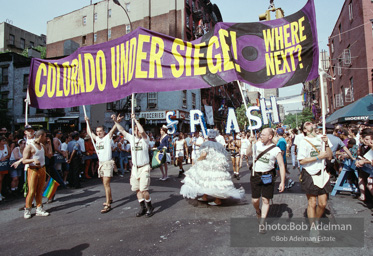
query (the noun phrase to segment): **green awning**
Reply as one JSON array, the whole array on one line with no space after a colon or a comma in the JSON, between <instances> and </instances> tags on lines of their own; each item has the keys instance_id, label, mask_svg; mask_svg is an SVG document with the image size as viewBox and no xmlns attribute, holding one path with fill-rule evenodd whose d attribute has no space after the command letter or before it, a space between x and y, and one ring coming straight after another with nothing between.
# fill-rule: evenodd
<instances>
[{"instance_id":1,"label":"green awning","mask_svg":"<svg viewBox=\"0 0 373 256\"><path fill-rule=\"evenodd\" d=\"M326 123L336 124L339 123L357 121L362 121L373 120L373 94L370 94L366 96L345 107L334 112L333 114L326 118Z\"/></svg>"}]
</instances>

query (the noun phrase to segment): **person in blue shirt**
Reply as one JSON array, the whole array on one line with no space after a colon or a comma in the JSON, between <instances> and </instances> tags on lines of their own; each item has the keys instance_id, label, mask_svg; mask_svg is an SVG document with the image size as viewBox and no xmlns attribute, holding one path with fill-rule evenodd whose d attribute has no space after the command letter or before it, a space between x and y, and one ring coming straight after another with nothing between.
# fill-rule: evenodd
<instances>
[{"instance_id":1,"label":"person in blue shirt","mask_svg":"<svg viewBox=\"0 0 373 256\"><path fill-rule=\"evenodd\" d=\"M280 127L276 131L277 134L279 139L278 140L276 146L280 148L281 150L281 154L282 154L285 167L286 174L286 178L288 181L287 185L285 188L289 189L290 188L294 185L295 182L290 178L288 176L289 172L287 168L286 152L287 148L287 143L285 138L283 137L284 133L284 129Z\"/></svg>"},{"instance_id":2,"label":"person in blue shirt","mask_svg":"<svg viewBox=\"0 0 373 256\"><path fill-rule=\"evenodd\" d=\"M68 146L68 150L70 154L69 160L67 162L70 166L70 170L69 174L70 178L70 184L76 188L80 188L81 186L79 178L80 169L81 155L82 155L81 150L80 144L78 143L79 137L80 137L78 132L76 132L72 134L73 140L69 142Z\"/></svg>"}]
</instances>

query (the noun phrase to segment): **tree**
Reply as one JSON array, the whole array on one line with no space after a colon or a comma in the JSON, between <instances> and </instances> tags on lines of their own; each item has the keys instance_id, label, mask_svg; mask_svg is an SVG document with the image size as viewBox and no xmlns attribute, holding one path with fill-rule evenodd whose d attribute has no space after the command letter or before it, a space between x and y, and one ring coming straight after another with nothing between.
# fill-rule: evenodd
<instances>
[{"instance_id":1,"label":"tree","mask_svg":"<svg viewBox=\"0 0 373 256\"><path fill-rule=\"evenodd\" d=\"M298 124L298 128L303 122L309 121L313 122L313 116L312 112L310 108L304 108L301 113L297 114L291 114L291 113L285 116L284 124L287 125L292 128L297 128L296 125L297 124Z\"/></svg>"},{"instance_id":2,"label":"tree","mask_svg":"<svg viewBox=\"0 0 373 256\"><path fill-rule=\"evenodd\" d=\"M41 54L41 59L45 59L46 57L46 47L44 46L36 46L38 47L34 47L32 48L40 52ZM23 56L28 57L29 57L28 54L28 49L24 49L22 53Z\"/></svg>"}]
</instances>

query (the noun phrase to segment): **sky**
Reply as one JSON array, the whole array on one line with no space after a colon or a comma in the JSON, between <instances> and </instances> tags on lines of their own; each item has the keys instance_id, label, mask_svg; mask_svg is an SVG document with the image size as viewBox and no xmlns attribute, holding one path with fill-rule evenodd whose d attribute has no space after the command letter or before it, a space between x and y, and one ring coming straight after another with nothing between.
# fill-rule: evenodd
<instances>
[{"instance_id":1,"label":"sky","mask_svg":"<svg viewBox=\"0 0 373 256\"><path fill-rule=\"evenodd\" d=\"M0 22L8 22L20 28L36 34L46 34L48 21L54 18L81 8L90 4L91 0L20 0L14 1L4 0L0 0ZM269 0L211 0L212 3L217 4L221 12L224 22L257 22L259 14L264 13L268 8L269 4ZM329 35L331 34L344 2L344 0L314 0L316 13L316 18L318 34L319 48L329 51L327 44ZM296 12L301 9L307 2L307 0L274 0L275 8L282 8L286 16ZM279 96L300 95L303 86L299 83L298 85L290 86L280 90ZM300 109L302 104L289 104L284 106L286 111ZM92 0L92 4L100 1L98 0ZM119 0L123 5L126 0ZM154 3L158 0L153 0L153 5Z\"/></svg>"}]
</instances>

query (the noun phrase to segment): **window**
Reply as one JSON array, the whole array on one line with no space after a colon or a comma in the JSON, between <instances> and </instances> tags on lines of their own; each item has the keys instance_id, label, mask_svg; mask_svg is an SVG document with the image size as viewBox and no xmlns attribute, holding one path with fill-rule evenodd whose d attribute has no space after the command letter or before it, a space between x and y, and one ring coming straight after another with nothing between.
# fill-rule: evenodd
<instances>
[{"instance_id":1,"label":"window","mask_svg":"<svg viewBox=\"0 0 373 256\"><path fill-rule=\"evenodd\" d=\"M11 34L9 34L9 43L10 45L14 45L15 43L15 36Z\"/></svg>"},{"instance_id":2,"label":"window","mask_svg":"<svg viewBox=\"0 0 373 256\"><path fill-rule=\"evenodd\" d=\"M79 107L71 107L71 110L69 111L74 112L79 112Z\"/></svg>"},{"instance_id":3,"label":"window","mask_svg":"<svg viewBox=\"0 0 373 256\"><path fill-rule=\"evenodd\" d=\"M27 90L29 79L29 74L24 74L23 81L23 89L26 90Z\"/></svg>"},{"instance_id":4,"label":"window","mask_svg":"<svg viewBox=\"0 0 373 256\"><path fill-rule=\"evenodd\" d=\"M186 22L185 20L186 24L186 27L189 28L190 27L189 22L189 15L186 15Z\"/></svg>"},{"instance_id":5,"label":"window","mask_svg":"<svg viewBox=\"0 0 373 256\"><path fill-rule=\"evenodd\" d=\"M349 20L352 21L353 19L353 9L352 0L351 0L349 4Z\"/></svg>"},{"instance_id":6,"label":"window","mask_svg":"<svg viewBox=\"0 0 373 256\"><path fill-rule=\"evenodd\" d=\"M98 18L98 17L97 13L94 13L94 22L96 22Z\"/></svg>"},{"instance_id":7,"label":"window","mask_svg":"<svg viewBox=\"0 0 373 256\"><path fill-rule=\"evenodd\" d=\"M112 12L112 10L110 8L108 11L108 16L110 19Z\"/></svg>"},{"instance_id":8,"label":"window","mask_svg":"<svg viewBox=\"0 0 373 256\"><path fill-rule=\"evenodd\" d=\"M1 96L0 108L5 109L9 108L8 107L8 101L9 103L8 96L8 92L2 92L0 96Z\"/></svg>"},{"instance_id":9,"label":"window","mask_svg":"<svg viewBox=\"0 0 373 256\"><path fill-rule=\"evenodd\" d=\"M25 49L25 40L26 39L22 38L20 40L20 45L21 49Z\"/></svg>"},{"instance_id":10,"label":"window","mask_svg":"<svg viewBox=\"0 0 373 256\"><path fill-rule=\"evenodd\" d=\"M153 93L147 93L147 98L148 108L156 108L157 104L157 93L155 92L151 92Z\"/></svg>"},{"instance_id":11,"label":"window","mask_svg":"<svg viewBox=\"0 0 373 256\"><path fill-rule=\"evenodd\" d=\"M181 107L186 108L187 108L187 90L183 90L182 92L183 102L183 106Z\"/></svg>"},{"instance_id":12,"label":"window","mask_svg":"<svg viewBox=\"0 0 373 256\"><path fill-rule=\"evenodd\" d=\"M111 29L108 29L108 39L112 38L111 37Z\"/></svg>"},{"instance_id":13,"label":"window","mask_svg":"<svg viewBox=\"0 0 373 256\"><path fill-rule=\"evenodd\" d=\"M32 49L34 46L34 42L30 41L29 47L30 46Z\"/></svg>"},{"instance_id":14,"label":"window","mask_svg":"<svg viewBox=\"0 0 373 256\"><path fill-rule=\"evenodd\" d=\"M196 94L194 93L192 93L192 109L196 109Z\"/></svg>"},{"instance_id":15,"label":"window","mask_svg":"<svg viewBox=\"0 0 373 256\"><path fill-rule=\"evenodd\" d=\"M27 98L23 98L23 103L22 114L25 114L26 102L25 103L26 99Z\"/></svg>"},{"instance_id":16,"label":"window","mask_svg":"<svg viewBox=\"0 0 373 256\"><path fill-rule=\"evenodd\" d=\"M331 52L334 53L334 40L332 40L331 45Z\"/></svg>"},{"instance_id":17,"label":"window","mask_svg":"<svg viewBox=\"0 0 373 256\"><path fill-rule=\"evenodd\" d=\"M83 16L82 21L83 25L86 25L87 20L87 16Z\"/></svg>"},{"instance_id":18,"label":"window","mask_svg":"<svg viewBox=\"0 0 373 256\"><path fill-rule=\"evenodd\" d=\"M86 43L86 35L82 36L82 45L85 45Z\"/></svg>"},{"instance_id":19,"label":"window","mask_svg":"<svg viewBox=\"0 0 373 256\"><path fill-rule=\"evenodd\" d=\"M106 109L108 110L112 110L113 108L113 102L108 102L106 105Z\"/></svg>"},{"instance_id":20,"label":"window","mask_svg":"<svg viewBox=\"0 0 373 256\"><path fill-rule=\"evenodd\" d=\"M128 13L129 11L130 13L130 3L125 3L125 7Z\"/></svg>"},{"instance_id":21,"label":"window","mask_svg":"<svg viewBox=\"0 0 373 256\"><path fill-rule=\"evenodd\" d=\"M44 111L45 110L41 109L36 108L36 114L44 114Z\"/></svg>"},{"instance_id":22,"label":"window","mask_svg":"<svg viewBox=\"0 0 373 256\"><path fill-rule=\"evenodd\" d=\"M126 34L130 33L131 31L131 26L130 25L126 25Z\"/></svg>"},{"instance_id":23,"label":"window","mask_svg":"<svg viewBox=\"0 0 373 256\"><path fill-rule=\"evenodd\" d=\"M341 41L341 33L342 29L341 26L341 22L338 27L338 29L339 41Z\"/></svg>"},{"instance_id":24,"label":"window","mask_svg":"<svg viewBox=\"0 0 373 256\"><path fill-rule=\"evenodd\" d=\"M97 34L95 32L94 37L94 42L98 41L97 40Z\"/></svg>"},{"instance_id":25,"label":"window","mask_svg":"<svg viewBox=\"0 0 373 256\"><path fill-rule=\"evenodd\" d=\"M1 71L1 80L0 80L2 84L7 84L8 82L8 67L3 67L0 69Z\"/></svg>"}]
</instances>

